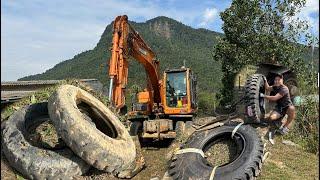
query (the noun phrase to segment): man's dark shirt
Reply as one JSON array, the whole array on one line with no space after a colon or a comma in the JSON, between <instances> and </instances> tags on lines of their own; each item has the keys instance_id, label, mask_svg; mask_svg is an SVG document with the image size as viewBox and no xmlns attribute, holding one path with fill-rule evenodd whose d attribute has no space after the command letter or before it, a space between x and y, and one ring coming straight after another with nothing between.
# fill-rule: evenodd
<instances>
[{"instance_id":1,"label":"man's dark shirt","mask_svg":"<svg viewBox=\"0 0 320 180\"><path fill-rule=\"evenodd\" d=\"M278 99L276 102L278 107L283 108L288 107L286 106L292 105L291 98L290 100L290 95L288 87L284 85L279 85L281 86L273 86L273 93L275 94L280 93L278 94L282 95L282 98Z\"/></svg>"}]
</instances>

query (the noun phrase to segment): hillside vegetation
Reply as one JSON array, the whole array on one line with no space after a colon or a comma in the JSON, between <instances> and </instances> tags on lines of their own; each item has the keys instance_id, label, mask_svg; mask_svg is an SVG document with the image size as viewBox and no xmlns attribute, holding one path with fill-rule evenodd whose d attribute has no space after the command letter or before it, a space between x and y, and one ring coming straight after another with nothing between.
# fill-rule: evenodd
<instances>
[{"instance_id":1,"label":"hillside vegetation","mask_svg":"<svg viewBox=\"0 0 320 180\"><path fill-rule=\"evenodd\" d=\"M213 59L213 48L219 39L223 37L223 34L204 29L195 29L170 18L160 16L142 23L130 22L131 25L139 32L150 47L156 52L157 56L160 61L161 73L167 68L177 68L183 65L184 59L187 67L191 67L194 72L197 76L198 82L199 107L200 111L205 111L212 110L213 106L218 105L215 94L222 88L222 81L221 62L217 61ZM43 73L24 77L18 80L38 80L55 79L78 78L95 78L99 80L106 86L109 80L108 75L108 63L110 56L110 49L112 41L112 22L105 29L99 41L94 49L85 51L68 60L59 63L52 68ZM132 59L130 61L128 88L135 84L144 87L146 80L145 72L142 66ZM318 49L315 49L314 60L319 57ZM306 60L312 59L309 52L304 55ZM318 59L316 63L318 66Z\"/></svg>"},{"instance_id":2,"label":"hillside vegetation","mask_svg":"<svg viewBox=\"0 0 320 180\"><path fill-rule=\"evenodd\" d=\"M211 55L212 49L218 39L222 34L216 32L203 29L194 29L170 18L164 17L158 17L142 23L130 22L131 25L137 30L152 49L156 52L157 56L160 61L161 71L163 71L167 68L177 68L183 65L184 59L187 67L191 67L193 71L197 74L199 84L199 88L203 91L214 92L222 85L220 81L221 77L220 63L213 60ZM108 67L107 63L110 57L110 50L112 39L112 23L107 26L95 48L81 53L68 60L62 62L56 65L52 68L41 74L29 76L19 79L20 80L57 79L74 78L96 78L105 84L108 82ZM145 72L142 66L131 59L129 71L129 87L133 84L143 86L145 82Z\"/></svg>"}]
</instances>

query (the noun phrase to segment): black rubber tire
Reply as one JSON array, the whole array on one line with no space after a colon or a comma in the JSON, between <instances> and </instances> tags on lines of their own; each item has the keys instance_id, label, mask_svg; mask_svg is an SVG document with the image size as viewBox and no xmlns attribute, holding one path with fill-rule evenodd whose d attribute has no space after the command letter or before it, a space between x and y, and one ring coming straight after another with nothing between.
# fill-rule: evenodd
<instances>
[{"instance_id":1,"label":"black rubber tire","mask_svg":"<svg viewBox=\"0 0 320 180\"><path fill-rule=\"evenodd\" d=\"M128 109L127 105L124 105L121 109L120 107L119 113L120 115L124 115L128 113Z\"/></svg>"},{"instance_id":2,"label":"black rubber tire","mask_svg":"<svg viewBox=\"0 0 320 180\"><path fill-rule=\"evenodd\" d=\"M131 137L125 127L114 113L101 102L89 93L81 89L71 85L61 85L49 99L48 107L50 116L61 137L65 142L75 153L89 164L100 170L116 175L120 172L127 170L133 167L135 163L136 153L135 145ZM80 111L77 105L84 104L91 109L89 115L96 126L87 120Z\"/></svg>"},{"instance_id":3,"label":"black rubber tire","mask_svg":"<svg viewBox=\"0 0 320 180\"><path fill-rule=\"evenodd\" d=\"M264 81L263 77L265 77L261 74L254 74L248 78L245 85L245 96L246 110L251 107L252 114L250 117L246 112L246 123L260 123L262 118L263 120L266 112L265 103L266 103L264 98L260 97L260 93L266 94L265 93Z\"/></svg>"},{"instance_id":4,"label":"black rubber tire","mask_svg":"<svg viewBox=\"0 0 320 180\"><path fill-rule=\"evenodd\" d=\"M284 74L284 83L288 88L290 93L290 97L292 98L297 95L297 94L298 93L293 91L298 91L298 84L296 79L294 75L293 74L287 73L288 74ZM297 89L294 89L295 88Z\"/></svg>"},{"instance_id":5,"label":"black rubber tire","mask_svg":"<svg viewBox=\"0 0 320 180\"><path fill-rule=\"evenodd\" d=\"M74 176L82 175L84 173L88 170L90 166L77 156L66 146L58 150L47 149L35 146L33 146L28 139L28 128L33 124L37 123L37 124L49 119L47 103L37 103L20 109L13 114L2 126L2 146L4 154L11 166L13 167L23 175L30 179L70 179Z\"/></svg>"},{"instance_id":6,"label":"black rubber tire","mask_svg":"<svg viewBox=\"0 0 320 180\"><path fill-rule=\"evenodd\" d=\"M130 128L130 132L129 130L130 136L136 136L140 134L138 133L142 132L142 129L143 125L141 121L133 121L132 123L131 121Z\"/></svg>"},{"instance_id":7,"label":"black rubber tire","mask_svg":"<svg viewBox=\"0 0 320 180\"><path fill-rule=\"evenodd\" d=\"M233 161L221 166L217 167L214 177L215 180L250 179L259 175L262 166L263 148L262 142L254 128L248 125L242 125L237 131L234 136L235 141L237 141L238 154ZM213 168L206 159L197 153L183 153L185 154L174 155L170 162L168 173L175 180L200 179L207 180L211 175ZM234 125L225 125L211 130L194 133L182 147L183 149L188 148L194 148L201 149L205 152L210 147L212 143L221 138L231 137L231 134L235 127Z\"/></svg>"}]
</instances>

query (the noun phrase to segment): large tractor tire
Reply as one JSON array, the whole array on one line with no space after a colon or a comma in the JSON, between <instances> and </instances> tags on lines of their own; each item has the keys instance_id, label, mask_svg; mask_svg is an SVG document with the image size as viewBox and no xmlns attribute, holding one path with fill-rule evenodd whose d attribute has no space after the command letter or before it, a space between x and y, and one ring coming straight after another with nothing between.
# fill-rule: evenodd
<instances>
[{"instance_id":1,"label":"large tractor tire","mask_svg":"<svg viewBox=\"0 0 320 180\"><path fill-rule=\"evenodd\" d=\"M211 146L223 139L229 138L236 143L236 153L229 163L214 167L210 164L206 157L202 157L199 153L190 152L174 155L170 162L168 174L175 180L196 179L206 180L210 178L214 168L215 170L213 174L214 180L222 180L229 179L227 180L239 179L243 180L248 179L252 179L259 175L262 166L263 148L262 142L255 130L255 129L248 125L241 125L232 138L231 136L236 125L224 125L210 130L194 133L182 147L182 149L191 148L201 149L205 154Z\"/></svg>"},{"instance_id":2,"label":"large tractor tire","mask_svg":"<svg viewBox=\"0 0 320 180\"><path fill-rule=\"evenodd\" d=\"M124 126L111 110L106 107L103 103L87 92L81 89L71 85L61 85L49 99L48 107L50 116L58 132L69 147L79 156L89 164L100 170L117 175L121 172L126 171L134 167L136 152L135 144ZM86 116L81 113L80 109L88 112Z\"/></svg>"},{"instance_id":3,"label":"large tractor tire","mask_svg":"<svg viewBox=\"0 0 320 180\"><path fill-rule=\"evenodd\" d=\"M289 73L285 74L284 75L284 83L288 88L290 93L290 97L292 98L296 96L297 94L298 96L298 84L296 79L294 75Z\"/></svg>"},{"instance_id":4,"label":"large tractor tire","mask_svg":"<svg viewBox=\"0 0 320 180\"><path fill-rule=\"evenodd\" d=\"M4 154L10 165L26 177L30 179L70 179L74 176L82 175L84 173L91 167L71 151L67 146L63 146L57 149L48 149L40 146L36 146L30 139L30 134L35 132L29 132L30 127L38 125L49 120L47 105L47 103L38 103L23 108L15 112L2 126L2 146Z\"/></svg>"},{"instance_id":5,"label":"large tractor tire","mask_svg":"<svg viewBox=\"0 0 320 180\"><path fill-rule=\"evenodd\" d=\"M248 78L245 85L245 93L246 113L246 122L249 123L260 123L262 118L263 120L266 112L266 103L264 98L260 97L260 93L266 94L265 93L264 81L263 77L265 77L261 74L254 74Z\"/></svg>"}]
</instances>

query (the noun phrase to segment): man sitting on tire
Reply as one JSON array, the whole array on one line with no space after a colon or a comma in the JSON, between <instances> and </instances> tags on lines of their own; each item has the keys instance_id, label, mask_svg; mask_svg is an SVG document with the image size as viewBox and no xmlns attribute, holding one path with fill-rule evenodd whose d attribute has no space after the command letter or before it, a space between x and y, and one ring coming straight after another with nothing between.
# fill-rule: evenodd
<instances>
[{"instance_id":1,"label":"man sitting on tire","mask_svg":"<svg viewBox=\"0 0 320 180\"><path fill-rule=\"evenodd\" d=\"M274 85L270 87L267 81L265 76L264 78L266 91L274 91L275 96L269 96L262 93L261 92L260 97L263 97L268 100L276 102L276 105L274 110L273 110L269 113L269 117L267 117L268 120L273 121L278 120L283 117L287 114L288 116L287 121L280 127L279 132L283 135L288 133L289 131L288 125L294 120L295 116L295 106L294 108L292 101L291 103L290 95L288 87L283 84L283 77L280 73L275 76Z\"/></svg>"}]
</instances>

